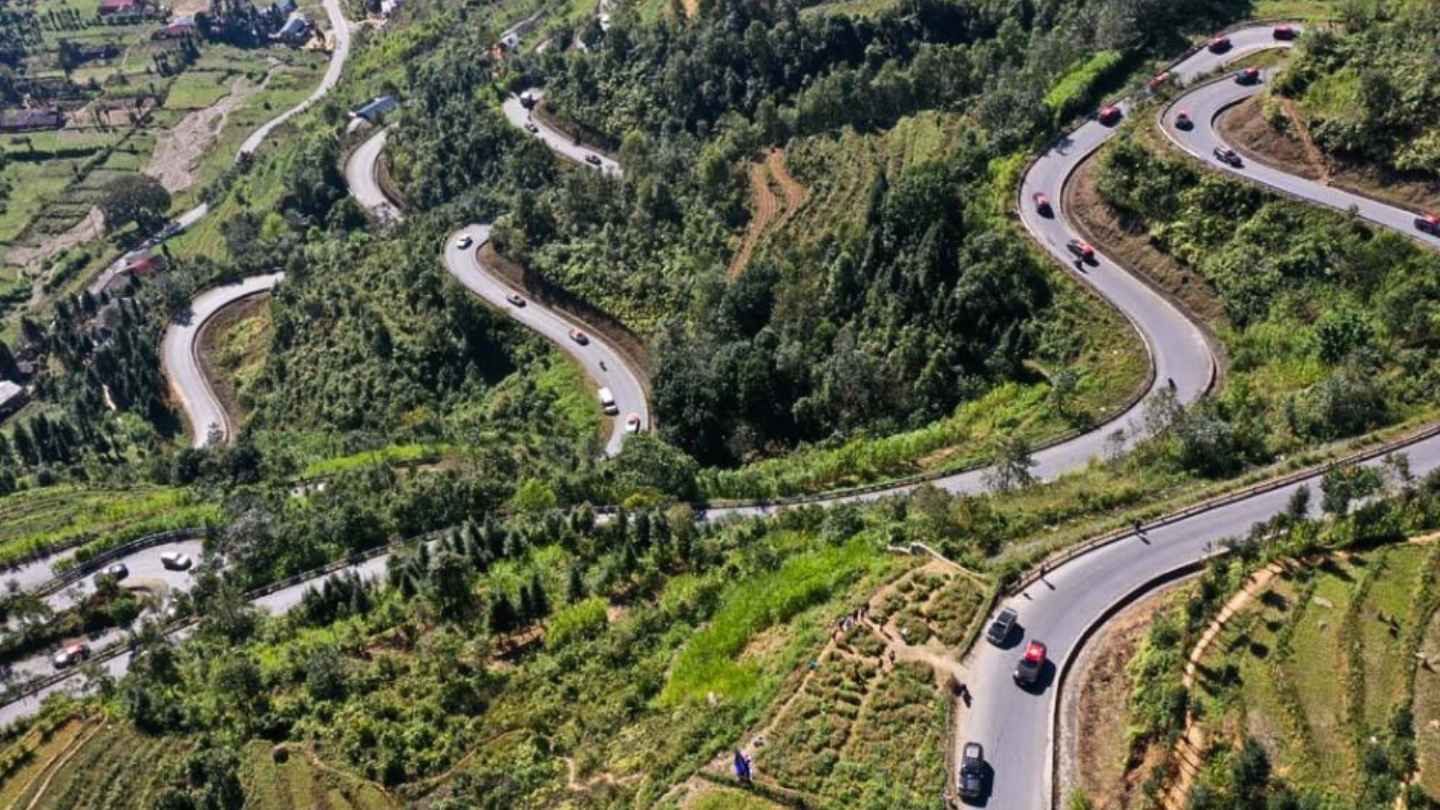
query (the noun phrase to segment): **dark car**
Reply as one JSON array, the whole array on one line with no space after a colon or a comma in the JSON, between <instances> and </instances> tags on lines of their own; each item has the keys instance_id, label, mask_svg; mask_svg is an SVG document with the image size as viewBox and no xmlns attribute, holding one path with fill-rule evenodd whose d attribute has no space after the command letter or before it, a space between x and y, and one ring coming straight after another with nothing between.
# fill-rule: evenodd
<instances>
[{"instance_id":1,"label":"dark car","mask_svg":"<svg viewBox=\"0 0 1440 810\"><path fill-rule=\"evenodd\" d=\"M1259 83L1260 79L1260 71L1258 68L1250 67L1238 71L1235 75L1235 80L1238 84L1247 85L1251 85Z\"/></svg>"},{"instance_id":2,"label":"dark car","mask_svg":"<svg viewBox=\"0 0 1440 810\"><path fill-rule=\"evenodd\" d=\"M94 581L97 586L102 584L107 581L117 582L127 577L129 573L128 568L122 563L115 563L107 567L95 575Z\"/></svg>"},{"instance_id":3,"label":"dark car","mask_svg":"<svg viewBox=\"0 0 1440 810\"><path fill-rule=\"evenodd\" d=\"M1278 40L1291 40L1295 39L1298 33L1297 29L1292 26L1286 25L1282 25L1274 28L1273 33L1274 38Z\"/></svg>"},{"instance_id":4,"label":"dark car","mask_svg":"<svg viewBox=\"0 0 1440 810\"><path fill-rule=\"evenodd\" d=\"M1078 239L1072 239L1067 242L1067 249L1079 258L1088 262L1095 260L1095 249L1088 243Z\"/></svg>"},{"instance_id":5,"label":"dark car","mask_svg":"<svg viewBox=\"0 0 1440 810\"><path fill-rule=\"evenodd\" d=\"M1050 200L1045 194L1038 192L1031 196L1037 212L1044 216L1048 217L1052 215L1053 211Z\"/></svg>"},{"instance_id":6,"label":"dark car","mask_svg":"<svg viewBox=\"0 0 1440 810\"><path fill-rule=\"evenodd\" d=\"M1102 108L1099 112L1098 119L1102 125L1111 126L1118 122L1122 117L1122 113L1118 106L1109 105Z\"/></svg>"},{"instance_id":7,"label":"dark car","mask_svg":"<svg viewBox=\"0 0 1440 810\"><path fill-rule=\"evenodd\" d=\"M1415 227L1422 232L1440 237L1440 215L1432 214L1426 214L1415 218Z\"/></svg>"},{"instance_id":8,"label":"dark car","mask_svg":"<svg viewBox=\"0 0 1440 810\"><path fill-rule=\"evenodd\" d=\"M983 797L984 791L985 763L982 745L975 742L967 742L963 748L961 762L957 777L957 783L960 796L966 799L979 799Z\"/></svg>"},{"instance_id":9,"label":"dark car","mask_svg":"<svg viewBox=\"0 0 1440 810\"><path fill-rule=\"evenodd\" d=\"M570 339L576 343L581 345L585 345L589 343L589 338L583 331L576 329L571 329L569 333Z\"/></svg>"},{"instance_id":10,"label":"dark car","mask_svg":"<svg viewBox=\"0 0 1440 810\"><path fill-rule=\"evenodd\" d=\"M1046 661L1047 648L1042 642L1032 640L1027 646L1025 653L1018 662L1013 676L1016 683L1023 687L1032 687L1039 683Z\"/></svg>"},{"instance_id":11,"label":"dark car","mask_svg":"<svg viewBox=\"0 0 1440 810\"><path fill-rule=\"evenodd\" d=\"M1192 129L1194 125L1192 120L1187 112L1182 110L1177 113L1174 122L1176 128L1183 130L1188 130Z\"/></svg>"},{"instance_id":12,"label":"dark car","mask_svg":"<svg viewBox=\"0 0 1440 810\"><path fill-rule=\"evenodd\" d=\"M1232 149L1218 146L1213 149L1213 154L1216 159L1221 162L1237 168L1242 167L1243 162L1239 155Z\"/></svg>"},{"instance_id":13,"label":"dark car","mask_svg":"<svg viewBox=\"0 0 1440 810\"><path fill-rule=\"evenodd\" d=\"M1213 39L1206 45L1210 52L1218 54L1227 52L1232 46L1231 40L1227 37L1221 36Z\"/></svg>"},{"instance_id":14,"label":"dark car","mask_svg":"<svg viewBox=\"0 0 1440 810\"><path fill-rule=\"evenodd\" d=\"M1005 608L998 613L987 630L987 639L997 645L1003 645L1010 634L1018 618L1016 611L1010 608Z\"/></svg>"},{"instance_id":15,"label":"dark car","mask_svg":"<svg viewBox=\"0 0 1440 810\"><path fill-rule=\"evenodd\" d=\"M590 154L584 158L587 163L595 166L599 166L603 163L601 159L598 155Z\"/></svg>"}]
</instances>

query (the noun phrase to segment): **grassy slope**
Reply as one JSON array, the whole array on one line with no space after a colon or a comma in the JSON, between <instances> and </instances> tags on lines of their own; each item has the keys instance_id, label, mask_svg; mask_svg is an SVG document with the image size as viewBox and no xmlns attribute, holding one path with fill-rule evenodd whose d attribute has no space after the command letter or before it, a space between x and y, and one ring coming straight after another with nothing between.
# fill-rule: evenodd
<instances>
[{"instance_id":1,"label":"grassy slope","mask_svg":"<svg viewBox=\"0 0 1440 810\"><path fill-rule=\"evenodd\" d=\"M178 489L137 486L121 490L85 489L70 485L56 486L24 491L0 499L0 560L12 559L31 550L62 547L83 539L94 539L96 545L174 528L198 526L219 516L216 507L196 500L190 493Z\"/></svg>"}]
</instances>

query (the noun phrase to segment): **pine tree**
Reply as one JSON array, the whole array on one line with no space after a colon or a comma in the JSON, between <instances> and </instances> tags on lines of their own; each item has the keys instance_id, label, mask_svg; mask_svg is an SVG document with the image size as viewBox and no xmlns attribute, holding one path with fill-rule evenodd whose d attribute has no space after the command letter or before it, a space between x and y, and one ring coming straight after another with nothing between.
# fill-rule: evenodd
<instances>
[{"instance_id":1,"label":"pine tree","mask_svg":"<svg viewBox=\"0 0 1440 810\"><path fill-rule=\"evenodd\" d=\"M16 452L27 465L34 465L39 463L39 458L33 441L29 432L22 423L17 423L14 429L12 438Z\"/></svg>"},{"instance_id":2,"label":"pine tree","mask_svg":"<svg viewBox=\"0 0 1440 810\"><path fill-rule=\"evenodd\" d=\"M9 379L13 380L18 379L19 375L18 365L8 345L2 340L0 340L0 379Z\"/></svg>"},{"instance_id":3,"label":"pine tree","mask_svg":"<svg viewBox=\"0 0 1440 810\"><path fill-rule=\"evenodd\" d=\"M516 627L518 618L514 606L507 595L502 592L497 594L491 605L489 620L490 631L499 634L512 632Z\"/></svg>"},{"instance_id":4,"label":"pine tree","mask_svg":"<svg viewBox=\"0 0 1440 810\"><path fill-rule=\"evenodd\" d=\"M571 603L578 602L586 596L586 591L583 576L583 572L581 567L578 563L571 566L569 572L569 578L567 588L567 601Z\"/></svg>"},{"instance_id":5,"label":"pine tree","mask_svg":"<svg viewBox=\"0 0 1440 810\"><path fill-rule=\"evenodd\" d=\"M532 601L532 607L531 618L537 620L542 619L550 614L551 610L550 601L545 591L541 575L537 571L532 577L530 585L530 593Z\"/></svg>"}]
</instances>

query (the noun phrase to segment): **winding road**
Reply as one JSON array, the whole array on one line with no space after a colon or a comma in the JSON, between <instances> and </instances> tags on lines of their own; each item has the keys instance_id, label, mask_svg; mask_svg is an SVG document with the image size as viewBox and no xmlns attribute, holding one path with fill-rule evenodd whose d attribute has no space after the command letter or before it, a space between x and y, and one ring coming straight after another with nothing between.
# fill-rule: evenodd
<instances>
[{"instance_id":1,"label":"winding road","mask_svg":"<svg viewBox=\"0 0 1440 810\"><path fill-rule=\"evenodd\" d=\"M1159 576L1188 567L1214 553L1220 540L1245 533L1253 524L1281 512L1298 486L1318 486L1316 476L1120 539L1062 565L1002 605L1018 610L1020 627L1004 649L982 641L967 659L967 682L975 702L959 716L957 742L981 741L994 768L986 805L1007 810L1051 807L1055 802L1053 737L1059 688L1065 668L1087 636L1114 607L1133 598ZM1227 77L1195 87L1164 110L1159 119L1164 133L1181 148L1214 167L1301 199L1342 210L1354 207L1362 217L1440 250L1440 240L1414 231L1413 213L1260 165L1224 166L1209 156L1224 141L1213 125L1223 110L1263 88L1262 84L1245 86ZM1201 329L1171 303L1098 251L1093 263L1076 270L1080 277L1124 312L1144 338L1156 368L1152 391L1172 380L1183 402L1203 396L1213 382L1216 364ZM1072 260L1065 244L1079 235L1063 208L1065 183L1082 161L1114 135L1114 129L1091 120L1053 145L1026 173L1020 189L1020 220L1044 249L1069 266ZM520 309L503 301L510 290L481 266L474 249L488 236L488 225L470 225L453 235L444 248L447 269L470 289L569 351L567 319L532 302ZM1231 48L1220 54L1200 49L1177 62L1170 71L1181 84L1192 82L1247 54L1289 44L1275 39L1271 27L1255 25L1229 33ZM1099 453L1119 421L1129 428L1137 411L1133 408L1102 428L1036 454L1038 475L1048 478L1078 467ZM373 179L374 164L385 142L382 131L359 149L345 168L354 194L372 212L391 206ZM1058 668L1051 668L1036 694L1018 690L1009 677L1020 649L1028 638L1045 641ZM1416 475L1440 468L1440 436L1415 442L1405 449ZM590 152L537 120L535 134L563 156L584 163ZM287 588L256 601L274 612L289 609L317 579ZM953 475L936 483L950 490L973 491L983 487L981 471ZM45 693L0 708L0 723L32 713ZM617 354L606 363L636 380L636 392L602 375L619 395L644 397L636 376ZM504 106L506 117L520 127L529 122L528 112L514 98ZM358 565L362 575L377 576L384 571L384 555ZM769 511L762 506L707 510L711 517ZM1037 211L1031 199L1036 192L1048 196L1054 210L1048 217ZM1195 127L1183 131L1174 126L1175 110L1187 109ZM124 671L129 653L103 664L113 675ZM593 343L580 362L600 359L602 344ZM858 497L866 498L903 492L898 487ZM472 239L470 247L458 249L455 239L463 235ZM202 322L206 309L197 298L195 321ZM620 172L602 156L601 170ZM1127 103L1120 105L1125 116L1135 109ZM1132 442L1139 431L1126 429Z\"/></svg>"}]
</instances>

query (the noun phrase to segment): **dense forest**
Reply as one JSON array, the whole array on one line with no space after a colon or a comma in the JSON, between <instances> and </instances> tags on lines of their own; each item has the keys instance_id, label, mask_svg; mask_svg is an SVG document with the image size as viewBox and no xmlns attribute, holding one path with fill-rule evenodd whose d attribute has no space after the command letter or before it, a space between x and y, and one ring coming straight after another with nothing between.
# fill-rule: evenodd
<instances>
[{"instance_id":1,"label":"dense forest","mask_svg":"<svg viewBox=\"0 0 1440 810\"><path fill-rule=\"evenodd\" d=\"M874 19L801 15L795 4L716 3L691 20L644 25L622 12L596 49L514 56L507 91L542 81L552 112L609 142L625 167L624 180L556 170L533 139L525 138L484 105L497 99L483 83L485 68L469 54L447 47L408 71L411 99L389 148L395 183L412 205L498 219L494 239L504 253L623 321L650 341L655 359L654 400L663 436L704 464L730 465L783 452L799 443L842 438L860 431L887 433L926 424L1005 381L1025 378L1025 361L1041 358L1035 335L1054 299L1055 278L992 208L998 163L1043 141L1056 122L1042 100L1050 86L1095 48L1140 53L1222 8L1206 3L1044 3L999 6L909 2ZM861 228L825 233L805 249L778 247L731 284L724 276L732 234L745 223L743 163L762 147L850 128L875 131L926 108L970 112L973 130L958 149L874 183Z\"/></svg>"}]
</instances>

